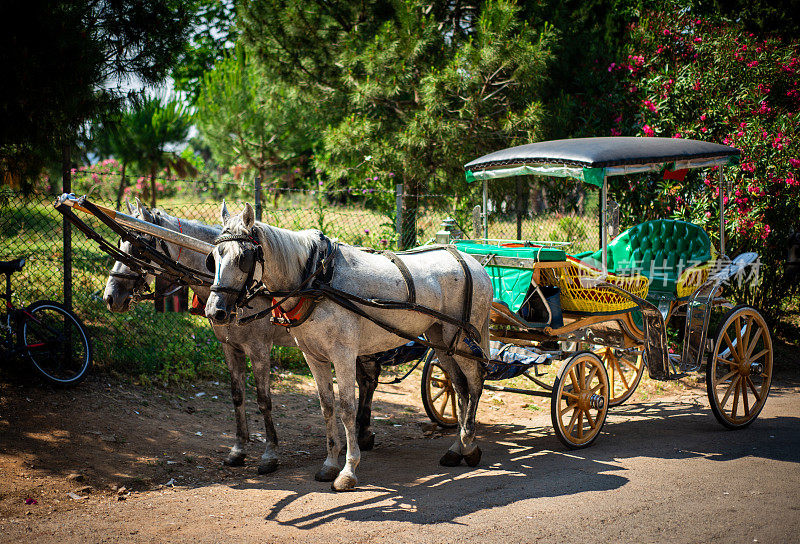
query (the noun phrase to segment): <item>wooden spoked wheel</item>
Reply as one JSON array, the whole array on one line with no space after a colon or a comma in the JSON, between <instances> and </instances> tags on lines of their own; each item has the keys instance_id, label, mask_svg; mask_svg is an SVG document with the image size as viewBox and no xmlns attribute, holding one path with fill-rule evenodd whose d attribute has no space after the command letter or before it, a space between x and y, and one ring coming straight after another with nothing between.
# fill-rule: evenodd
<instances>
[{"instance_id":1,"label":"wooden spoked wheel","mask_svg":"<svg viewBox=\"0 0 800 544\"><path fill-rule=\"evenodd\" d=\"M602 347L592 351L599 356L605 365L608 373L610 389L609 407L615 407L625 402L633 393L643 377L645 367L643 353L636 351L626 351L608 347Z\"/></svg>"},{"instance_id":2,"label":"wooden spoked wheel","mask_svg":"<svg viewBox=\"0 0 800 544\"><path fill-rule=\"evenodd\" d=\"M589 352L579 352L562 364L554 382L551 400L551 418L555 432L560 441L568 447L574 449L587 447L597 438L605 422L608 406L610 388L608 375L604 364L596 354Z\"/></svg>"},{"instance_id":3,"label":"wooden spoked wheel","mask_svg":"<svg viewBox=\"0 0 800 544\"><path fill-rule=\"evenodd\" d=\"M439 364L438 360L431 357L426 360L424 367L421 386L422 399L424 408L431 421L445 428L455 428L458 424L456 405L456 394L450 377L447 373Z\"/></svg>"},{"instance_id":4,"label":"wooden spoked wheel","mask_svg":"<svg viewBox=\"0 0 800 544\"><path fill-rule=\"evenodd\" d=\"M718 326L711 358L706 368L706 381L708 397L713 414L723 426L733 429L742 428L753 422L763 408L770 389L773 369L773 350L770 332L764 319L757 310L749 306L738 306L729 311Z\"/></svg>"}]
</instances>

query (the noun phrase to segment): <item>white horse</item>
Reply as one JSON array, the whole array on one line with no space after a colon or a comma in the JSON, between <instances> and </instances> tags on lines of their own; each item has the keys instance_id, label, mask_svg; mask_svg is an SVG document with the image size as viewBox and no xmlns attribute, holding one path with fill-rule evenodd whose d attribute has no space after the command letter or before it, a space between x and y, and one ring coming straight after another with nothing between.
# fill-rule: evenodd
<instances>
[{"instance_id":1,"label":"white horse","mask_svg":"<svg viewBox=\"0 0 800 544\"><path fill-rule=\"evenodd\" d=\"M440 460L442 465L453 466L464 460L473 467L480 461L481 451L474 442L476 410L482 389L484 372L480 362L460 354L468 351L465 342L451 342L463 336L460 327L452 322L461 320L464 312L464 300L472 300L468 309L469 323L479 334L479 346L488 354L488 320L492 297L491 281L483 267L469 255L460 255L472 278L470 293L464 268L450 252L441 249L402 255L402 261L413 279L418 303L448 316L449 320L410 310L377 308L356 304L374 318L413 338L424 334L437 346L454 346L457 351L451 355L444 349L436 349L439 362L453 379L458 399L457 410L461 434ZM321 481L333 481L332 488L337 491L352 489L358 484L355 471L361 457L356 435L355 385L357 356L387 350L404 344L408 341L326 297L320 300L308 318L289 330L303 353L315 379L326 427L327 457L314 478ZM206 316L220 325L230 321L249 279L259 280L272 293L289 292L300 286L309 261L326 252L329 243L318 230L294 232L255 222L252 207L247 203L241 214L230 216L224 202L221 209L223 235L208 258L216 274L206 306ZM405 301L411 292L399 268L384 256L361 251L351 246L339 245L332 256L333 272L330 287L367 299ZM345 467L340 470L338 458L342 448L336 422L331 362L335 370L338 385L340 414L345 429L347 446ZM282 308L289 311L302 301L296 296L284 301Z\"/></svg>"},{"instance_id":2,"label":"white horse","mask_svg":"<svg viewBox=\"0 0 800 544\"><path fill-rule=\"evenodd\" d=\"M231 391L236 423L236 441L223 462L229 466L243 466L246 456L245 447L250 438L244 402L247 368L245 356L250 358L255 382L258 405L264 419L266 447L258 466L258 474L272 473L278 466L277 435L271 415L272 405L270 390L270 352L272 345L296 347L295 342L284 327L272 325L269 319L259 319L245 325L228 324L220 325L212 324L213 331L221 346L231 378ZM103 298L111 312L124 312L130 309L134 291L138 285L151 284L154 276L136 273L123 263L116 261L107 280ZM140 219L209 243L222 233L220 227L207 225L198 221L181 219L159 210L148 210L137 198L135 209L128 204L130 214ZM379 368L375 359L363 358L359 363L359 443L363 449L371 449L374 444L374 434L370 429L372 395L377 385ZM195 270L204 270L206 255L166 242L166 251L177 262ZM192 285L192 289L204 306L210 292L208 286ZM131 253L131 243L123 241L119 247L123 252ZM265 301L256 299L253 303L254 311L266 306Z\"/></svg>"}]
</instances>

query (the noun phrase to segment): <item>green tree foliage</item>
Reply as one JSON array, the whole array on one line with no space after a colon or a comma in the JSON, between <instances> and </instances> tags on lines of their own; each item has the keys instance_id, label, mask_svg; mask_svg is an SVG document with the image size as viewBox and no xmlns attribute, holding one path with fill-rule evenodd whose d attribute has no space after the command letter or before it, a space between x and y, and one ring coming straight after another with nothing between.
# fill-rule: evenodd
<instances>
[{"instance_id":1,"label":"green tree foliage","mask_svg":"<svg viewBox=\"0 0 800 544\"><path fill-rule=\"evenodd\" d=\"M127 165L132 163L143 173L147 175L149 183L143 185L143 196L150 201L151 206L156 207L156 176L163 169L182 178L191 177L196 174L196 170L190 162L175 152L173 147L186 141L193 119L185 104L180 100L158 96L152 96L137 99L117 116L98 128L97 133L98 148L102 154L114 156L123 164L118 195L118 207L124 185L125 169Z\"/></svg>"},{"instance_id":2,"label":"green tree foliage","mask_svg":"<svg viewBox=\"0 0 800 544\"><path fill-rule=\"evenodd\" d=\"M795 39L800 35L800 0L694 0L690 3L692 13L705 18L722 16L731 21L735 21L742 25L745 30L759 35L774 34L790 40Z\"/></svg>"},{"instance_id":3,"label":"green tree foliage","mask_svg":"<svg viewBox=\"0 0 800 544\"><path fill-rule=\"evenodd\" d=\"M241 48L217 64L213 71L206 73L197 103L197 120L201 133L213 152L216 161L223 167L242 165L257 173L264 182L277 184L283 179L291 179L295 169L303 168L307 162L320 130L315 124L317 119L323 117L320 108L295 86L273 78L248 62L247 57Z\"/></svg>"},{"instance_id":4,"label":"green tree foliage","mask_svg":"<svg viewBox=\"0 0 800 544\"><path fill-rule=\"evenodd\" d=\"M186 13L179 0L124 0L111 2L103 0L76 1L31 0L23 2L2 2L0 9L0 63L6 76L0 88L0 169L6 179L25 182L36 176L49 161L61 161L63 150L75 142L90 119L116 109L127 93L126 86L132 77L145 84L155 84L164 78L183 42L187 24Z\"/></svg>"},{"instance_id":5,"label":"green tree foliage","mask_svg":"<svg viewBox=\"0 0 800 544\"><path fill-rule=\"evenodd\" d=\"M126 174L128 166L132 166L148 176L149 184L143 184L143 195L155 207L156 197L156 175L164 168L167 174L173 173L181 178L192 177L197 173L192 163L171 149L185 141L188 135L193 119L186 106L182 101L161 96L135 98L120 112L94 127L94 140L95 150L100 157L113 157L121 164L121 170L116 202L119 209L126 182Z\"/></svg>"},{"instance_id":6,"label":"green tree foliage","mask_svg":"<svg viewBox=\"0 0 800 544\"><path fill-rule=\"evenodd\" d=\"M192 15L188 38L170 73L176 90L184 92L187 101L194 106L199 96L205 73L211 70L233 50L238 37L238 30L236 24L236 14L237 4L236 0L193 0L189 9Z\"/></svg>"},{"instance_id":7,"label":"green tree foliage","mask_svg":"<svg viewBox=\"0 0 800 544\"><path fill-rule=\"evenodd\" d=\"M478 7L460 2L407 1L364 3L339 10L328 9L328 2L250 2L243 4L243 33L265 66L271 66L282 78L293 77L296 85L329 104L337 104L343 113L339 119L328 119L323 152L317 155L317 163L332 178L355 188L404 183L408 224L412 224L419 194L426 191L467 192L462 167L465 157L536 138L541 109L536 99L548 59L549 31L537 32L521 20L518 9L508 1L489 2ZM281 23L264 27L274 14ZM413 231L403 245L415 244Z\"/></svg>"},{"instance_id":8,"label":"green tree foliage","mask_svg":"<svg viewBox=\"0 0 800 544\"><path fill-rule=\"evenodd\" d=\"M622 62L611 66L611 74L620 81L618 132L648 136L685 137L728 144L742 150L741 164L724 172L732 184L726 195L727 252L732 255L751 250L761 255L761 282L754 291L741 294L775 317L781 310L781 302L795 289L784 276L783 269L790 234L799 230L800 188L800 132L797 125L800 114L800 42L770 37L760 38L746 31L740 24L711 22L677 8L645 16L631 31L629 56ZM631 224L653 217L675 216L705 226L712 238L717 236L720 206L716 171L705 177L688 176L684 182L656 178L632 180L612 194L622 205Z\"/></svg>"}]
</instances>

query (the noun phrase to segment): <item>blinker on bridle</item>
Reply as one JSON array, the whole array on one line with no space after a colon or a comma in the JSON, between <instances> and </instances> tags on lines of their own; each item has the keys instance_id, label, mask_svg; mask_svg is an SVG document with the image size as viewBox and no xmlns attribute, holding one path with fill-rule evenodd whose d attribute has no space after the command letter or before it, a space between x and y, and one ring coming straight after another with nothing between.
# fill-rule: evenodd
<instances>
[{"instance_id":1,"label":"blinker on bridle","mask_svg":"<svg viewBox=\"0 0 800 544\"><path fill-rule=\"evenodd\" d=\"M139 269L134 270L129 263L122 263L128 266L131 272L117 272L112 270L109 274L109 276L120 279L129 280L134 282L130 295L133 302L154 299L155 293L149 292L149 287L146 283L146 273ZM132 242L128 254L136 260L141 261L148 264L152 262L143 250L139 244L143 243L153 250L156 250L159 244L161 245L161 250L167 257L171 258L169 247L165 240L154 237L156 236L140 234L138 237L138 242ZM157 210L151 222L155 225L160 226L159 214ZM166 296L175 292L181 288L180 284L177 287L165 295ZM122 239L118 241L118 248L121 249Z\"/></svg>"},{"instance_id":2,"label":"blinker on bridle","mask_svg":"<svg viewBox=\"0 0 800 544\"><path fill-rule=\"evenodd\" d=\"M213 292L219 292L237 295L236 306L244 299L254 278L255 268L257 263L264 264L263 249L254 233L248 234L223 234L216 238L212 243L216 246L226 242L237 242L243 246L248 243L252 245L252 248L242 247L242 254L237 261L238 268L243 272L247 274L247 278L240 289L218 285L215 283L209 288ZM206 267L213 275L215 272L213 251L206 257Z\"/></svg>"}]
</instances>

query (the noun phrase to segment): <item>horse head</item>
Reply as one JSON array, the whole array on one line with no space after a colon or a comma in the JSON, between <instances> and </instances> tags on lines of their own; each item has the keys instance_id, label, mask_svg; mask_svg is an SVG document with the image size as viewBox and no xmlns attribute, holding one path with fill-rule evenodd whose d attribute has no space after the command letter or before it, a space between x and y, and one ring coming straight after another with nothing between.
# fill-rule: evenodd
<instances>
[{"instance_id":1,"label":"horse head","mask_svg":"<svg viewBox=\"0 0 800 544\"><path fill-rule=\"evenodd\" d=\"M226 324L232 321L239 303L245 295L250 283L254 278L257 264L261 263L263 272L263 251L254 229L255 218L252 206L248 202L240 214L230 215L223 200L221 209L222 233L214 242L215 247L208 256L206 263L208 269L214 276L214 282L210 288L211 292L206 304L205 315L215 324Z\"/></svg>"},{"instance_id":2,"label":"horse head","mask_svg":"<svg viewBox=\"0 0 800 544\"><path fill-rule=\"evenodd\" d=\"M132 270L124 263L116 260L109 274L104 291L103 298L109 310L113 312L124 312L130 309L134 293L143 286L149 284L153 279L152 275L139 273ZM151 223L155 222L153 214L136 198L136 207L132 207L130 203L126 202L130 215ZM130 242L121 240L119 246L120 251L137 257L141 257L136 249Z\"/></svg>"}]
</instances>

